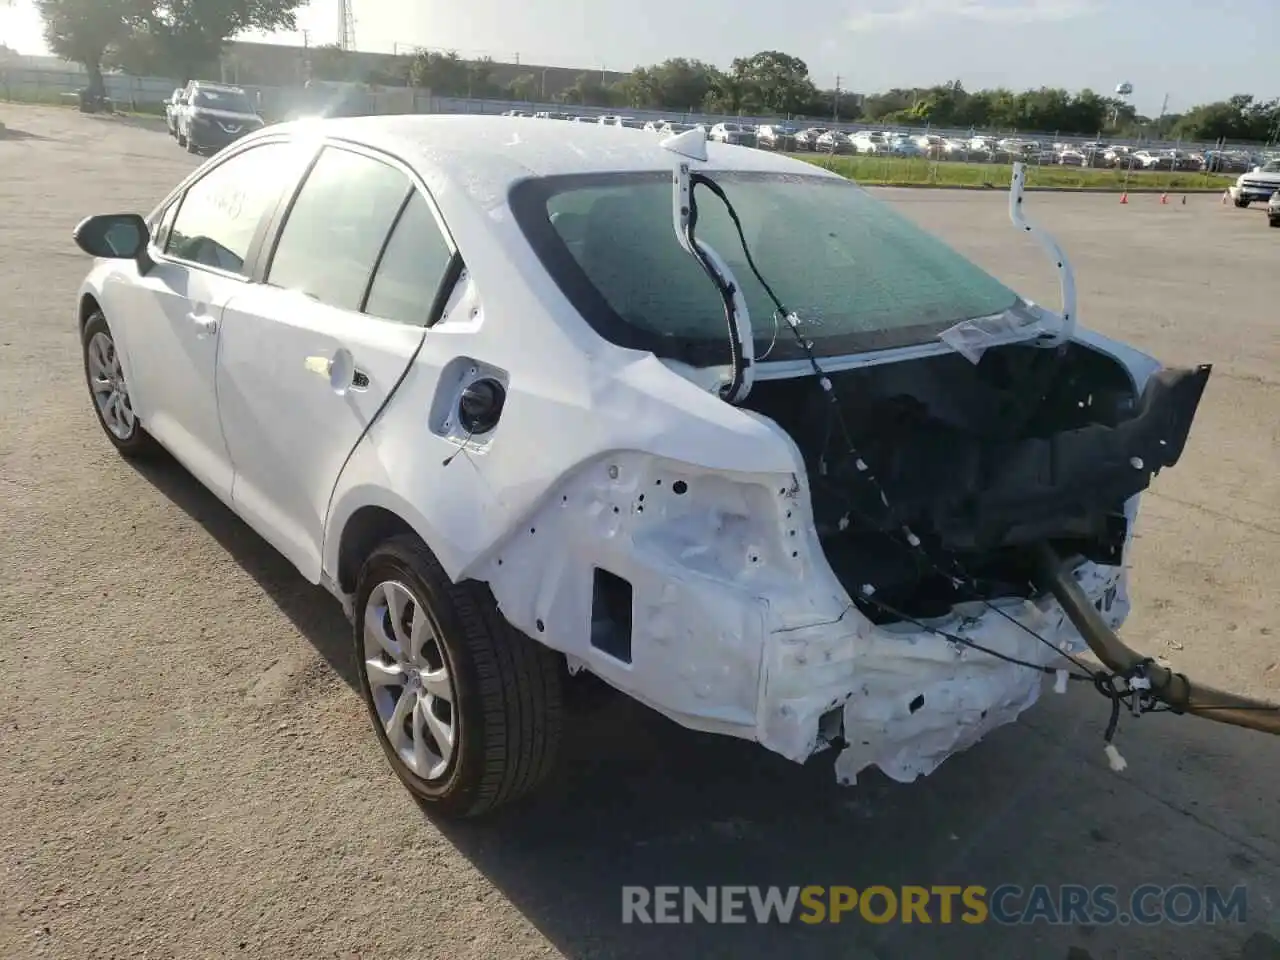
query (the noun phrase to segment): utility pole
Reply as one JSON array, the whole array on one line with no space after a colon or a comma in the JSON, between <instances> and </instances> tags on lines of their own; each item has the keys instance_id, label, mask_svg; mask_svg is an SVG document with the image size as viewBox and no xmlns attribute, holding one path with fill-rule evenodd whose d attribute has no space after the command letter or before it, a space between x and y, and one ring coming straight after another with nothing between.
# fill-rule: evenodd
<instances>
[{"instance_id":1,"label":"utility pole","mask_svg":"<svg viewBox=\"0 0 1280 960\"><path fill-rule=\"evenodd\" d=\"M833 124L839 122L839 103L841 88L842 77L837 73L835 84L833 99Z\"/></svg>"}]
</instances>

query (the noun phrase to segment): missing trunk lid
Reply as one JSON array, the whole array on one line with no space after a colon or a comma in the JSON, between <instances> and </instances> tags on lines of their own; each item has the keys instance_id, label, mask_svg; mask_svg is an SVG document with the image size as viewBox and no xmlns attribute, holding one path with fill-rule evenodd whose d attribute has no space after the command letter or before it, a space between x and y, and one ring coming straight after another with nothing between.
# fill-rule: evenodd
<instances>
[{"instance_id":1,"label":"missing trunk lid","mask_svg":"<svg viewBox=\"0 0 1280 960\"><path fill-rule=\"evenodd\" d=\"M1210 369L1160 371L1139 395L1122 365L1079 342L1049 349L1018 345L989 349L976 366L956 353L829 374L834 390L824 390L811 378L758 382L746 406L771 418L793 438L803 455L811 483L815 526L831 567L853 598L866 597L869 584L880 604L862 604L875 623L897 619L885 607L920 618L942 616L963 600L1029 597L1038 592L1032 545L1047 540L1062 554L1113 566L1120 564L1129 530L1124 511L1126 500L1147 488L1154 474L1180 457ZM842 419L850 443L831 423Z\"/></svg>"}]
</instances>

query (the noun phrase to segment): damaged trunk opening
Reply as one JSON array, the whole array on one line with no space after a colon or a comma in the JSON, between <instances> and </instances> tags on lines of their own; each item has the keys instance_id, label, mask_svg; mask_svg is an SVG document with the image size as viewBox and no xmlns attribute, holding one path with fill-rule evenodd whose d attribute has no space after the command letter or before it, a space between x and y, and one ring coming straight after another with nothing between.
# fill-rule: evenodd
<instances>
[{"instance_id":1,"label":"damaged trunk opening","mask_svg":"<svg viewBox=\"0 0 1280 960\"><path fill-rule=\"evenodd\" d=\"M1147 488L1154 473L1178 462L1211 368L1160 370L1139 394L1121 363L1087 346L1070 342L1049 349L1017 344L988 350L976 365L955 353L831 373L832 400L814 377L758 381L744 406L771 418L793 438L805 458L818 534L833 571L870 620L877 623L942 616L964 600L1021 597L1036 595L1034 544L1048 541L1060 555L1118 566L1128 531L1124 508L1127 499ZM919 538L923 552L908 544L904 528ZM972 582L957 585L955 574ZM869 585L877 602L866 600Z\"/></svg>"}]
</instances>

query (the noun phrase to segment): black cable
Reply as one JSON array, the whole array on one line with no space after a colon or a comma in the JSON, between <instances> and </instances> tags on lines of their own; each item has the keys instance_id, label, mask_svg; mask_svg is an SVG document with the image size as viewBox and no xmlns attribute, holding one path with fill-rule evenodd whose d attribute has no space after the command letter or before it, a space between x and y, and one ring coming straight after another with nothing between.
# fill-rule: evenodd
<instances>
[{"instance_id":1,"label":"black cable","mask_svg":"<svg viewBox=\"0 0 1280 960\"><path fill-rule=\"evenodd\" d=\"M998 652L968 639L925 623L871 596L864 595L860 598L863 602L871 604L907 623L912 624L923 630L948 640L979 651L1006 662L1036 671L1048 675L1057 675L1058 669L1044 665L1036 664ZM1094 676L1090 674L1082 674L1068 673L1068 678L1075 681L1094 682Z\"/></svg>"},{"instance_id":2,"label":"black cable","mask_svg":"<svg viewBox=\"0 0 1280 960\"><path fill-rule=\"evenodd\" d=\"M1109 747L1118 727L1120 706L1126 692L1135 698L1129 709L1137 716L1154 708L1141 700L1141 691L1131 686L1129 677L1102 670L1094 671L1076 657L1057 647L1037 632L998 608L978 590L975 579L952 556L953 572L944 571L907 526L899 522L893 506L884 489L854 444L832 383L818 361L811 342L800 333L797 320L786 308L758 269L751 254L739 216L723 189L714 181L701 174L692 174L690 191L691 225L696 219L696 209L693 203L694 184L704 185L720 199L734 225L748 266L792 331L830 404L823 449L819 459L820 474L825 476L832 418L839 425L847 447L847 457L856 457L856 468L878 494L892 524L899 526L907 545L939 575L951 581L958 591L962 586L977 600L1076 666L1083 674L1067 673L1070 680L1089 681L1110 701L1111 710L1104 741ZM902 620L934 634L1008 662L1046 674L1057 674L1056 669L1004 655L961 637L930 626L868 595L860 598ZM1116 690L1116 679L1124 681L1124 691ZM736 329L731 318L732 337L736 338ZM1140 673L1144 665L1139 663L1133 672Z\"/></svg>"}]
</instances>

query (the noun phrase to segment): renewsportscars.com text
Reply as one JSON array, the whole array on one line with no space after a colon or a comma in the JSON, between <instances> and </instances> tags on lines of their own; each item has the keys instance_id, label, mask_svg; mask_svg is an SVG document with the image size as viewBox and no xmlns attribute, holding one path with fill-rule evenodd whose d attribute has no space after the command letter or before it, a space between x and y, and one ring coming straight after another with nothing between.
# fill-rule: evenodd
<instances>
[{"instance_id":1,"label":"renewsportscars.com text","mask_svg":"<svg viewBox=\"0 0 1280 960\"><path fill-rule=\"evenodd\" d=\"M717 887L629 886L622 887L622 922L630 924L750 923L813 924L856 922L876 924L1057 924L1124 925L1246 923L1248 890L1242 885L1227 889L1215 887L1141 885L1124 894L1115 886L1049 885L1022 886L1005 884L991 888L977 885L871 886L859 889L851 886L721 886Z\"/></svg>"}]
</instances>

